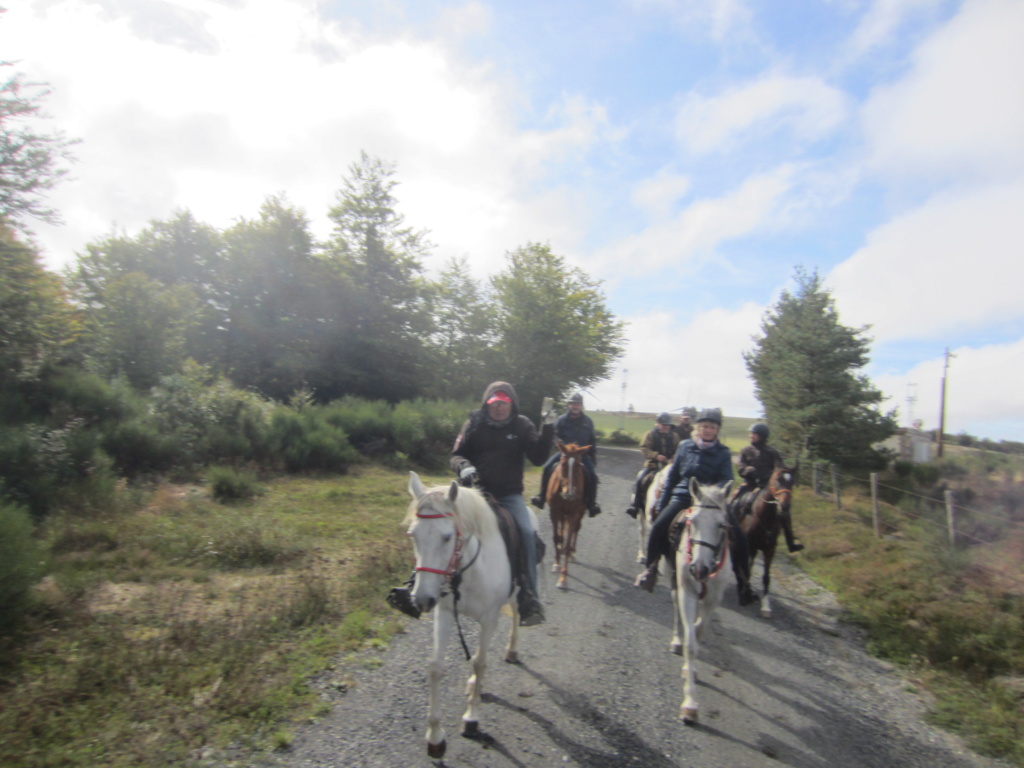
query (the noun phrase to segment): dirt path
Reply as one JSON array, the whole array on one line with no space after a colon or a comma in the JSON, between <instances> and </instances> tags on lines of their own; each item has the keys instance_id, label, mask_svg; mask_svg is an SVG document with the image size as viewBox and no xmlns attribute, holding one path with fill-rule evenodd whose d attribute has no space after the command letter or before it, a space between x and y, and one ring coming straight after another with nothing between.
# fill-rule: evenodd
<instances>
[{"instance_id":1,"label":"dirt path","mask_svg":"<svg viewBox=\"0 0 1024 768\"><path fill-rule=\"evenodd\" d=\"M472 741L458 736L468 666L454 637L448 650L444 721L449 743L445 761L429 760L424 743L427 697L425 662L431 641L430 621L410 621L408 629L383 655L380 668L361 670L346 693L337 692L334 713L299 732L290 752L253 762L241 757L233 764L277 768L454 766L536 768L553 766L674 768L678 766L834 768L993 768L1002 764L969 753L956 738L923 723L924 702L894 669L865 655L857 634L837 623L838 607L830 596L780 557L773 584L775 619L761 620L754 605L740 610L732 587L706 637L699 669L702 720L699 726L685 727L677 718L681 697L680 658L670 654L671 604L663 579L653 595L635 589L636 523L622 513L640 457L635 451L603 449L601 459L603 516L584 521L577 561L570 573L570 590L558 591L545 567L541 582L548 623L522 631L519 666L500 662L508 622L505 618L494 645L481 720L484 738ZM550 549L550 523L542 514L542 529Z\"/></svg>"}]
</instances>

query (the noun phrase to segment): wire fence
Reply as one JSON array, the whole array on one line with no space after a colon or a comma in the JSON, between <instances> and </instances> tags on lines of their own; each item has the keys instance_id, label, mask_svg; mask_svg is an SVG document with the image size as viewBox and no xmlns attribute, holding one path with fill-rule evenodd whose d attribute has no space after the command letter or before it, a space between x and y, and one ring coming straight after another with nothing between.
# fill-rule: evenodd
<instances>
[{"instance_id":1,"label":"wire fence","mask_svg":"<svg viewBox=\"0 0 1024 768\"><path fill-rule=\"evenodd\" d=\"M958 524L959 520L983 518L992 521L1000 530L1023 523L1022 519L1011 514L969 506L957 500L957 491L948 488L943 490L941 499L880 482L878 473L871 473L867 478L841 473L834 465L815 463L813 467L812 489L819 496L833 498L837 510L842 509L844 484L846 488L858 487L870 493L872 512L872 520L875 536L882 539L883 511L889 512L886 522L890 526L903 517L927 526L944 530L951 546L955 546L959 542L975 545L992 545L997 537L984 538L977 534L977 524L971 532ZM917 509L911 508L911 504L892 504L881 498L883 491L900 499L905 499L917 505ZM945 507L945 521L935 520L934 507Z\"/></svg>"}]
</instances>

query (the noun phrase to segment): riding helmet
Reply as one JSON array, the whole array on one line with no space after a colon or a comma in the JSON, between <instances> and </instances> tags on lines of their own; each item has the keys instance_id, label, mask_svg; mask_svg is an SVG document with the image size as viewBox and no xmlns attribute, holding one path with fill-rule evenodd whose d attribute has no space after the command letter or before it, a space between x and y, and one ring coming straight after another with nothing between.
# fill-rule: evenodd
<instances>
[{"instance_id":1,"label":"riding helmet","mask_svg":"<svg viewBox=\"0 0 1024 768\"><path fill-rule=\"evenodd\" d=\"M661 412L656 418L656 423L660 424L669 425L672 423L672 418L670 414L666 412Z\"/></svg>"},{"instance_id":2,"label":"riding helmet","mask_svg":"<svg viewBox=\"0 0 1024 768\"><path fill-rule=\"evenodd\" d=\"M722 423L722 416L721 409L717 408L706 408L701 411L697 419L698 424L705 421L710 421L716 423L721 427Z\"/></svg>"},{"instance_id":3,"label":"riding helmet","mask_svg":"<svg viewBox=\"0 0 1024 768\"><path fill-rule=\"evenodd\" d=\"M757 423L752 426L749 431L760 436L762 440L768 440L770 433L768 426L762 423Z\"/></svg>"},{"instance_id":4,"label":"riding helmet","mask_svg":"<svg viewBox=\"0 0 1024 768\"><path fill-rule=\"evenodd\" d=\"M580 392L576 392L568 399L567 403L578 403L583 404L583 396Z\"/></svg>"}]
</instances>

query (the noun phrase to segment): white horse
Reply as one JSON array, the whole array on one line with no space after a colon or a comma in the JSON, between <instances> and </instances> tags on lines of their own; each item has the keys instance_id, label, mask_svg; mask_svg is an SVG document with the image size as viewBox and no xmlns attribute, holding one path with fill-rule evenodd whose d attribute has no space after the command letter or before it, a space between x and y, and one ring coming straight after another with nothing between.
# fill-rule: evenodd
<instances>
[{"instance_id":1,"label":"white horse","mask_svg":"<svg viewBox=\"0 0 1024 768\"><path fill-rule=\"evenodd\" d=\"M439 689L444 670L444 655L451 629L461 615L470 616L480 623L479 646L471 659L472 671L466 690L468 705L463 717L463 736L473 737L479 734L478 708L481 702L482 683L487 665L487 650L497 626L500 609L507 604L512 613L511 630L505 654L505 661L516 663L519 619L513 588L511 565L495 514L482 494L453 482L450 487L425 488L417 474L412 472L408 489L413 498L406 520L416 553L416 577L411 596L422 612L433 611L434 641L428 668L429 700L427 739L428 755L434 759L442 759L446 748L446 734L440 722Z\"/></svg>"},{"instance_id":2,"label":"white horse","mask_svg":"<svg viewBox=\"0 0 1024 768\"><path fill-rule=\"evenodd\" d=\"M646 563L646 551L649 529L657 515L657 506L671 462L660 469L651 480L646 493L644 507L637 515L639 539L637 559L638 563Z\"/></svg>"},{"instance_id":3,"label":"white horse","mask_svg":"<svg viewBox=\"0 0 1024 768\"><path fill-rule=\"evenodd\" d=\"M699 640L719 603L727 583L725 575L729 561L729 543L726 510L732 483L702 486L691 477L690 488L693 506L687 517L685 529L675 555L675 576L673 580L674 626L670 650L683 655L684 697L680 713L684 723L694 723L698 718L698 706L695 695L696 679L695 667L699 649ZM680 623L684 631L682 644L679 637Z\"/></svg>"}]
</instances>

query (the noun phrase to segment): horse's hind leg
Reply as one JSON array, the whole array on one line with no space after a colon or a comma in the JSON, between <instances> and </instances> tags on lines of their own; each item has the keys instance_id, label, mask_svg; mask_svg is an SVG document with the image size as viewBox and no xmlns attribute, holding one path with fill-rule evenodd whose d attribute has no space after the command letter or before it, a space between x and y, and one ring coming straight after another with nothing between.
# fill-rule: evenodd
<instances>
[{"instance_id":1,"label":"horse's hind leg","mask_svg":"<svg viewBox=\"0 0 1024 768\"><path fill-rule=\"evenodd\" d=\"M516 600L512 599L507 603L511 612L511 627L509 637L505 651L504 661L508 663L519 664L517 648L518 644L519 614Z\"/></svg>"},{"instance_id":2,"label":"horse's hind leg","mask_svg":"<svg viewBox=\"0 0 1024 768\"><path fill-rule=\"evenodd\" d=\"M483 681L487 666L487 650L497 625L497 608L481 618L479 642L477 650L471 660L473 673L467 682L466 694L467 698L467 708L462 718L463 722L462 736L472 738L479 735L479 727L478 710L481 700Z\"/></svg>"},{"instance_id":3,"label":"horse's hind leg","mask_svg":"<svg viewBox=\"0 0 1024 768\"><path fill-rule=\"evenodd\" d=\"M671 653L678 655L682 655L683 649L681 634L681 620L679 598L679 586L676 580L674 573L671 590L673 606L673 632L669 648Z\"/></svg>"},{"instance_id":4,"label":"horse's hind leg","mask_svg":"<svg viewBox=\"0 0 1024 768\"><path fill-rule=\"evenodd\" d=\"M439 608L434 611L434 643L428 666L429 702L428 710L427 747L428 755L433 759L439 759L444 756L446 749L446 734L441 724L440 685L444 670L444 653L452 623L452 616Z\"/></svg>"},{"instance_id":5,"label":"horse's hind leg","mask_svg":"<svg viewBox=\"0 0 1024 768\"><path fill-rule=\"evenodd\" d=\"M682 674L683 680L683 700L680 711L680 717L687 725L698 721L698 705L695 694L696 690L696 663L699 651L699 645L698 634L696 625L698 616L699 604L698 598L683 586L680 590L681 596L678 609L681 613L684 631L683 658Z\"/></svg>"}]
</instances>

